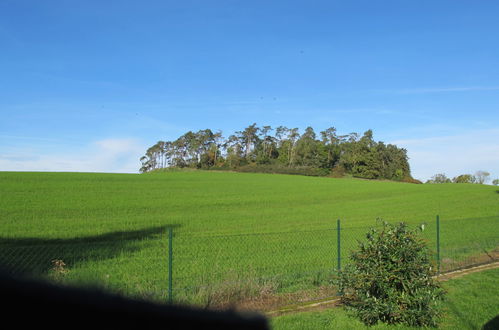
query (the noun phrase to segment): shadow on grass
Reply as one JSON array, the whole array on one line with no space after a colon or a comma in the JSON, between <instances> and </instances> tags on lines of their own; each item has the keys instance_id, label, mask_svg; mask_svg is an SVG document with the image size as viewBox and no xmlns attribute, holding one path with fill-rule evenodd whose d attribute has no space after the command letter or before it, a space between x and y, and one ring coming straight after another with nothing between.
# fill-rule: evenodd
<instances>
[{"instance_id":1,"label":"shadow on grass","mask_svg":"<svg viewBox=\"0 0 499 330\"><path fill-rule=\"evenodd\" d=\"M489 320L486 324L483 325L482 329L485 330L490 330L499 329L499 315L498 315L493 318L494 319Z\"/></svg>"},{"instance_id":2,"label":"shadow on grass","mask_svg":"<svg viewBox=\"0 0 499 330\"><path fill-rule=\"evenodd\" d=\"M24 274L36 276L46 275L54 266L54 260L62 260L66 267L70 268L79 263L110 259L123 254L130 254L137 251L147 243L162 239L166 248L168 241L167 232L168 228L176 228L180 225L166 225L131 231L120 231L107 233L100 235L67 239L23 238L10 238L0 237L0 264L3 269L12 274Z\"/></svg>"}]
</instances>

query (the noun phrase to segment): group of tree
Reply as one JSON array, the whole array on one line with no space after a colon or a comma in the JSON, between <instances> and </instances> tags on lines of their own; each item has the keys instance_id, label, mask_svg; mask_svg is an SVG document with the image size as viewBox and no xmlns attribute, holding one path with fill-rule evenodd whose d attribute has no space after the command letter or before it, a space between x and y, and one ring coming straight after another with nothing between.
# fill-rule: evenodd
<instances>
[{"instance_id":1,"label":"group of tree","mask_svg":"<svg viewBox=\"0 0 499 330\"><path fill-rule=\"evenodd\" d=\"M469 183L484 184L489 180L490 176L490 172L479 170L474 175L470 174L462 174L455 177L451 179L449 178L443 173L436 174L431 177L431 179L427 180L426 183ZM499 179L496 179L491 182L495 185L499 185Z\"/></svg>"},{"instance_id":2,"label":"group of tree","mask_svg":"<svg viewBox=\"0 0 499 330\"><path fill-rule=\"evenodd\" d=\"M393 145L374 141L372 130L368 130L361 137L357 132L339 136L334 126L317 133L309 126L301 134L298 128L289 128L281 126L274 129L269 126L258 127L255 123L225 138L220 131L216 132L206 129L195 132L189 131L174 141L160 141L149 148L141 159L141 172L147 172L158 169L176 167L180 168L187 167L203 169L225 169L263 171L290 173L296 172L301 174L342 176L347 175L369 179L412 180L406 150Z\"/></svg>"}]
</instances>

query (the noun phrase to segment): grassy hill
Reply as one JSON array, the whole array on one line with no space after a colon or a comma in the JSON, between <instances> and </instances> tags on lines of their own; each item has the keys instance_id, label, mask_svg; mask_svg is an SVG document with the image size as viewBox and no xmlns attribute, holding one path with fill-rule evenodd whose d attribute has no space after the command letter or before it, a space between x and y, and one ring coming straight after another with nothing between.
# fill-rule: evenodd
<instances>
[{"instance_id":1,"label":"grassy hill","mask_svg":"<svg viewBox=\"0 0 499 330\"><path fill-rule=\"evenodd\" d=\"M498 240L499 224L499 195L497 187L467 184L418 185L394 182L246 173L198 171L140 174L40 173L0 172L0 242L11 260L21 261L27 271L42 273L54 272L51 261L57 259L63 260L70 271L64 276L69 279L101 282L112 288L145 295L165 290L167 243L165 227L174 227L174 283L177 290L195 289L198 295L201 287L215 283L237 282L241 277L258 279L257 287L270 286L273 291L291 291L297 288L296 279L306 277L308 281L323 283L336 264L336 219L341 218L342 232L348 238L345 248L354 247L356 239L360 239L368 226L376 225L375 218L382 218L387 221L404 221L415 225L427 222L430 242L434 237L434 220L437 213L441 218L443 249L463 249L458 253L469 254L494 247ZM292 274L290 282L275 281L279 274ZM470 249L475 242L484 243ZM347 250L341 256L347 258Z\"/></svg>"},{"instance_id":2,"label":"grassy hill","mask_svg":"<svg viewBox=\"0 0 499 330\"><path fill-rule=\"evenodd\" d=\"M377 216L389 221L404 221L415 223L432 220L438 214L446 221L499 215L499 195L497 187L482 185L459 184L419 185L382 181L373 181L354 179L340 179L245 173L192 171L137 175L132 174L54 173L28 173L0 172L0 207L2 211L0 227L3 234L8 236L53 237L63 238L98 234L111 231L148 228L152 225L176 224L179 231L202 235L335 228L337 218L342 218L344 227L364 225L372 225Z\"/></svg>"}]
</instances>

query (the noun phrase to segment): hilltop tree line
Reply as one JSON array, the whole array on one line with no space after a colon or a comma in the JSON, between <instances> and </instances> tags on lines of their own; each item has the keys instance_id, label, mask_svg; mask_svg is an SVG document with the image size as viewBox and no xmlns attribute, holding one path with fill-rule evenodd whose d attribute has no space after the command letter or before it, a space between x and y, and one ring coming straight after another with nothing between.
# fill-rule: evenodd
<instances>
[{"instance_id":1,"label":"hilltop tree line","mask_svg":"<svg viewBox=\"0 0 499 330\"><path fill-rule=\"evenodd\" d=\"M489 180L490 176L490 172L479 170L474 175L470 174L462 174L457 176L453 178L449 178L443 173L439 173L432 176L431 179L427 180L426 183L469 183L484 184ZM499 185L499 179L496 179L491 182L495 185Z\"/></svg>"},{"instance_id":2,"label":"hilltop tree line","mask_svg":"<svg viewBox=\"0 0 499 330\"><path fill-rule=\"evenodd\" d=\"M189 131L173 141L159 141L148 149L140 160L142 164L139 172L146 172L166 168L230 169L260 172L289 173L316 175L351 176L370 179L412 180L406 150L393 145L374 141L372 130L368 130L361 137L357 132L339 136L333 126L317 134L312 127L307 127L302 134L298 128L289 128L282 126L275 128L268 126L258 127L255 123L227 137L223 137L222 132L214 132L210 129L200 130L196 132Z\"/></svg>"}]
</instances>

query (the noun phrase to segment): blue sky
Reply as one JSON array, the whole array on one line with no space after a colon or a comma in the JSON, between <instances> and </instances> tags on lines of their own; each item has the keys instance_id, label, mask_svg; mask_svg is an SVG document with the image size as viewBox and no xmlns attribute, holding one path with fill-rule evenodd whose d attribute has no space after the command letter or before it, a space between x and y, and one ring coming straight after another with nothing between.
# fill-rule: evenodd
<instances>
[{"instance_id":1,"label":"blue sky","mask_svg":"<svg viewBox=\"0 0 499 330\"><path fill-rule=\"evenodd\" d=\"M305 128L311 126L318 131L333 125L342 134L373 129L375 139L407 148L414 177L425 180L434 174L443 172L450 176L487 169L495 179L499 174L499 1L122 1L39 1L1 0L0 8L0 170L136 172L140 166L139 159L147 147L159 140L172 140L189 130L219 129L228 135L251 124Z\"/></svg>"}]
</instances>

